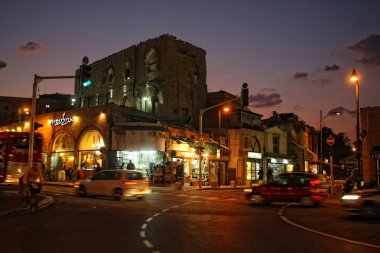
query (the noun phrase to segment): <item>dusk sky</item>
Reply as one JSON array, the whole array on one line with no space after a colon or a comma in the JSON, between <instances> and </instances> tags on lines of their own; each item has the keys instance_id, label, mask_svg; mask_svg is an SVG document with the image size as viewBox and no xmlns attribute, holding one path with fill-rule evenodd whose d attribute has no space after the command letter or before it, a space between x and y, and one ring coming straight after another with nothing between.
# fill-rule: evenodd
<instances>
[{"instance_id":1,"label":"dusk sky","mask_svg":"<svg viewBox=\"0 0 380 253\"><path fill-rule=\"evenodd\" d=\"M326 117L325 124L336 132L346 132L353 142L355 138L355 85L348 79L354 67L360 76L360 107L380 106L380 0L316 0L312 1L272 0L263 1L249 0L193 0L189 1L179 0L123 0L96 0L92 1L70 0L63 1L53 0L0 0L0 96L31 97L34 73L41 76L72 75L79 66L83 56L89 56L90 63L143 41L168 33L206 50L208 92L223 90L239 95L242 82L248 82L251 102L250 109L266 118L274 111L281 113L295 113L309 125L319 128L319 117L321 108L325 117L330 110L338 108L344 113L340 116ZM59 93L74 94L74 79L60 80L45 80L39 84L39 94Z\"/></svg>"}]
</instances>

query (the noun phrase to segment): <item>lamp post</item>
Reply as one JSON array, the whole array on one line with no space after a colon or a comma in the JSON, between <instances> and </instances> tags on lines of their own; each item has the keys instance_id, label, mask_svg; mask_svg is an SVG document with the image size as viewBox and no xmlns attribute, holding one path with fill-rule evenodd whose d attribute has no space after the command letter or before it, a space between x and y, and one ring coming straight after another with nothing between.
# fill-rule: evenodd
<instances>
[{"instance_id":1,"label":"lamp post","mask_svg":"<svg viewBox=\"0 0 380 253\"><path fill-rule=\"evenodd\" d=\"M220 176L221 172L220 169L221 161L220 163L221 155L221 120L222 112L220 109L218 112L218 124L219 138L218 142L219 154L219 158L217 174L218 176L218 187L220 187L220 183L221 179ZM223 107L223 112L228 112L230 108L226 107L224 109Z\"/></svg>"},{"instance_id":2,"label":"lamp post","mask_svg":"<svg viewBox=\"0 0 380 253\"><path fill-rule=\"evenodd\" d=\"M351 75L351 81L355 82L356 90L355 95L356 93L356 132L357 152L357 176L361 183L362 174L361 165L361 149L360 130L360 123L359 121L360 117L359 98L359 87L358 76L354 68Z\"/></svg>"}]
</instances>

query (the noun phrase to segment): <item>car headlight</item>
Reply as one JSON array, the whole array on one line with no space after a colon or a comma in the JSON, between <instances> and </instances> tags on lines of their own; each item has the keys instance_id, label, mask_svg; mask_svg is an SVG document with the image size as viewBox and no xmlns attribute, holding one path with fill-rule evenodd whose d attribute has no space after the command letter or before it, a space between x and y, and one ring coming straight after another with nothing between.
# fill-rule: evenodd
<instances>
[{"instance_id":1,"label":"car headlight","mask_svg":"<svg viewBox=\"0 0 380 253\"><path fill-rule=\"evenodd\" d=\"M345 195L340 199L345 200L356 200L362 197L359 195Z\"/></svg>"}]
</instances>

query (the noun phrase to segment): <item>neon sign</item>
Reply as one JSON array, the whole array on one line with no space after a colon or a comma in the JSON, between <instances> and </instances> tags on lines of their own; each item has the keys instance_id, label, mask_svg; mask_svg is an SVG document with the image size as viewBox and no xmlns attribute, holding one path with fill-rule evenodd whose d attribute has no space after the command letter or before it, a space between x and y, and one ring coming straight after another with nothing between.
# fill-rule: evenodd
<instances>
[{"instance_id":1,"label":"neon sign","mask_svg":"<svg viewBox=\"0 0 380 253\"><path fill-rule=\"evenodd\" d=\"M62 115L62 118L58 119L54 119L51 121L51 125L53 126L66 125L73 122L75 120L72 118L66 118L65 116L66 112L65 111Z\"/></svg>"}]
</instances>

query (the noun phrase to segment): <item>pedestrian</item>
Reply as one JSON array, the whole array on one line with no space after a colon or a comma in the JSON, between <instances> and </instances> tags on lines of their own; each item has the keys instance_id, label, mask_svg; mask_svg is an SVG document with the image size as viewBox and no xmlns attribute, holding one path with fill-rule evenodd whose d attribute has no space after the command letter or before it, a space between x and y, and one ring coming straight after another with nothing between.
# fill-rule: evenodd
<instances>
[{"instance_id":1,"label":"pedestrian","mask_svg":"<svg viewBox=\"0 0 380 253\"><path fill-rule=\"evenodd\" d=\"M261 166L258 173L259 179L259 180L263 180L263 169Z\"/></svg>"},{"instance_id":2,"label":"pedestrian","mask_svg":"<svg viewBox=\"0 0 380 253\"><path fill-rule=\"evenodd\" d=\"M135 170L135 166L130 159L129 162L127 166L127 170Z\"/></svg>"},{"instance_id":3,"label":"pedestrian","mask_svg":"<svg viewBox=\"0 0 380 253\"><path fill-rule=\"evenodd\" d=\"M267 182L272 181L273 177L273 169L270 167L268 167L267 172L267 181L269 181Z\"/></svg>"}]
</instances>

